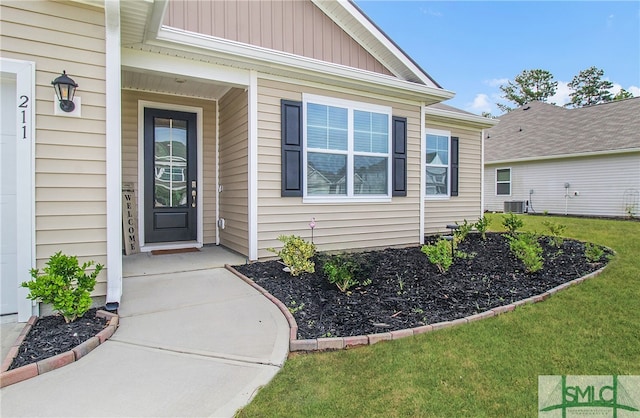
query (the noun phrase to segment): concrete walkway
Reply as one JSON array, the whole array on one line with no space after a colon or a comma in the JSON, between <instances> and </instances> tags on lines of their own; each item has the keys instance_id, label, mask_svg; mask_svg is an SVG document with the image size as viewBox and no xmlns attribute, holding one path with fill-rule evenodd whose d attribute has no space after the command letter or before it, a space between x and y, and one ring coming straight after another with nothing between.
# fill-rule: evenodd
<instances>
[{"instance_id":1,"label":"concrete walkway","mask_svg":"<svg viewBox=\"0 0 640 418\"><path fill-rule=\"evenodd\" d=\"M272 379L282 366L288 353L289 329L285 318L275 305L227 270L215 267L192 271L180 271L201 266L186 254L177 255L187 261L168 263L165 256L148 256L136 267L129 265L129 274L141 274L124 279L123 296L119 311L120 326L112 338L78 361L64 367L2 389L0 393L0 416L5 417L20 416L24 417L47 416L118 417L155 416L228 417L247 404L258 389ZM173 266L174 273L156 274L155 269L164 264ZM232 264L240 260L226 260Z\"/></svg>"}]
</instances>

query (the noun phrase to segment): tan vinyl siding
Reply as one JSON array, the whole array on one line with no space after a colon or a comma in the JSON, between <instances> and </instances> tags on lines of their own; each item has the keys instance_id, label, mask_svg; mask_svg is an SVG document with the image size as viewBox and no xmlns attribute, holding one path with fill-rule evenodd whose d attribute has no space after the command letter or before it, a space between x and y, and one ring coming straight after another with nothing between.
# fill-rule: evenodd
<instances>
[{"instance_id":1,"label":"tan vinyl siding","mask_svg":"<svg viewBox=\"0 0 640 418\"><path fill-rule=\"evenodd\" d=\"M106 175L105 104L105 42L104 11L100 8L53 1L3 1L0 5L0 47L3 57L35 62L36 72L35 106L36 112L35 174L36 256L37 266L41 268L51 255L58 251L77 256L81 263L90 260L106 264ZM51 83L63 70L80 85L76 95L82 99L81 117L54 116L54 94ZM106 271L100 274L93 296L106 295Z\"/></svg>"},{"instance_id":2,"label":"tan vinyl siding","mask_svg":"<svg viewBox=\"0 0 640 418\"><path fill-rule=\"evenodd\" d=\"M320 250L336 250L359 249L383 246L417 244L420 238L419 223L420 143L420 106L385 101L368 97L363 92L340 93L309 86L291 84L279 81L259 79L258 84L259 117L258 124L259 148L258 188L259 192L258 205L258 258L272 255L265 248L282 246L277 237L282 234L297 234L308 240L312 237L308 224L314 216L317 225L314 233L314 241ZM281 198L281 170L280 99L302 100L302 93L313 94L392 107L392 115L408 117L408 197L394 197L390 203L303 204L301 198Z\"/></svg>"},{"instance_id":3,"label":"tan vinyl siding","mask_svg":"<svg viewBox=\"0 0 640 418\"><path fill-rule=\"evenodd\" d=\"M215 232L216 200L216 174L215 170L216 162L215 156L216 138L216 102L212 101L176 96L170 96L146 92L127 90L122 90L122 170L123 182L129 182L134 183L134 187L137 197L139 188L138 176L138 101L140 100L171 105L179 105L203 108L203 166L203 175L202 196L204 205L203 212L203 239L205 244L216 242Z\"/></svg>"},{"instance_id":4,"label":"tan vinyl siding","mask_svg":"<svg viewBox=\"0 0 640 418\"><path fill-rule=\"evenodd\" d=\"M219 183L224 188L220 194L220 218L225 219L225 229L220 229L220 244L245 255L249 254L248 245L248 95L243 89L231 89L219 102L220 107L219 124L219 150L220 156Z\"/></svg>"},{"instance_id":5,"label":"tan vinyl siding","mask_svg":"<svg viewBox=\"0 0 640 418\"><path fill-rule=\"evenodd\" d=\"M505 201L531 201L531 212L540 213L565 214L576 215L628 217L625 207L636 202L635 217L640 213L640 200L637 196L640 186L640 152L623 154L567 158L515 163L489 164L485 165L485 210L503 212ZM495 172L497 168L511 168L511 195L496 196ZM569 195L566 199L565 183L570 183ZM533 195L528 193L533 189Z\"/></svg>"},{"instance_id":6,"label":"tan vinyl siding","mask_svg":"<svg viewBox=\"0 0 640 418\"><path fill-rule=\"evenodd\" d=\"M208 0L170 0L164 23L165 25L193 32L258 46L383 74L392 75L385 67L309 0L265 0L257 1L235 0L214 1Z\"/></svg>"},{"instance_id":7,"label":"tan vinyl siding","mask_svg":"<svg viewBox=\"0 0 640 418\"><path fill-rule=\"evenodd\" d=\"M481 130L467 127L427 115L426 129L434 129L450 131L452 137L459 137L459 195L441 200L425 198L425 234L432 234L448 231L445 225L464 222L465 219L471 223L475 222L481 215L481 176L482 172L481 157Z\"/></svg>"}]
</instances>

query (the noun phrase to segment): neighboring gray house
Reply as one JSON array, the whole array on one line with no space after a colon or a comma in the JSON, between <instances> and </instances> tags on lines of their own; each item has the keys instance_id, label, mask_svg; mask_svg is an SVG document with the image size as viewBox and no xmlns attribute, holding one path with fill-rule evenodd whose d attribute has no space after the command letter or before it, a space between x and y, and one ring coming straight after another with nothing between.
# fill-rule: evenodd
<instances>
[{"instance_id":1,"label":"neighboring gray house","mask_svg":"<svg viewBox=\"0 0 640 418\"><path fill-rule=\"evenodd\" d=\"M621 217L640 214L640 97L575 109L568 109L540 102L532 102L503 115L497 125L485 131L484 180L484 210L489 211L526 211L540 213Z\"/></svg>"}]
</instances>

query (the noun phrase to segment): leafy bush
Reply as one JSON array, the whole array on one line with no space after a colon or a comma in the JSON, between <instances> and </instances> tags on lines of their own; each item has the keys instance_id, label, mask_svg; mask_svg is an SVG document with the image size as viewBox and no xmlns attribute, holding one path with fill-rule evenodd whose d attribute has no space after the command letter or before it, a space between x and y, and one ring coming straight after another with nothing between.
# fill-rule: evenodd
<instances>
[{"instance_id":1,"label":"leafy bush","mask_svg":"<svg viewBox=\"0 0 640 418\"><path fill-rule=\"evenodd\" d=\"M585 243L585 256L588 262L594 263L599 262L605 254L604 249L600 246L590 243Z\"/></svg>"},{"instance_id":2,"label":"leafy bush","mask_svg":"<svg viewBox=\"0 0 640 418\"><path fill-rule=\"evenodd\" d=\"M349 254L340 254L331 256L325 261L323 269L330 283L336 285L341 292L346 292L351 288L357 285L367 285L371 283L371 280L361 281L357 279L357 274L359 269L359 265Z\"/></svg>"},{"instance_id":3,"label":"leafy bush","mask_svg":"<svg viewBox=\"0 0 640 418\"><path fill-rule=\"evenodd\" d=\"M81 267L76 256L68 256L58 252L52 255L41 273L38 269L31 269L30 274L34 280L22 283L21 286L29 289L30 291L27 297L32 300L37 300L43 303L52 305L53 309L61 314L67 323L72 322L81 317L88 311L92 303L90 295L96 285L96 278L103 268L102 264L96 264L94 271L88 275L84 271L95 263L93 261L85 262Z\"/></svg>"},{"instance_id":4,"label":"leafy bush","mask_svg":"<svg viewBox=\"0 0 640 418\"><path fill-rule=\"evenodd\" d=\"M561 235L566 228L566 225L560 224L554 222L548 221L543 221L542 224L547 227L551 235L551 244L557 247L561 247L564 241Z\"/></svg>"},{"instance_id":5,"label":"leafy bush","mask_svg":"<svg viewBox=\"0 0 640 418\"><path fill-rule=\"evenodd\" d=\"M465 218L462 224L455 223L459 227L453 232L455 243L457 244L462 243L466 238L468 234L472 231L474 224L470 224Z\"/></svg>"},{"instance_id":6,"label":"leafy bush","mask_svg":"<svg viewBox=\"0 0 640 418\"><path fill-rule=\"evenodd\" d=\"M426 254L430 262L436 265L438 269L441 273L445 273L451 267L453 260L451 249L452 243L441 237L435 244L428 245L424 245L421 247L421 251Z\"/></svg>"},{"instance_id":7,"label":"leafy bush","mask_svg":"<svg viewBox=\"0 0 640 418\"><path fill-rule=\"evenodd\" d=\"M490 223L490 219L485 216L481 216L478 220L473 226L481 233L482 240L486 240L486 233L488 229Z\"/></svg>"},{"instance_id":8,"label":"leafy bush","mask_svg":"<svg viewBox=\"0 0 640 418\"><path fill-rule=\"evenodd\" d=\"M312 259L315 255L316 249L315 245L306 241L298 236L292 235L288 236L282 235L277 238L284 244L282 249L277 251L273 248L267 248L268 251L276 253L281 259L284 264L288 267L290 272L293 276L297 276L304 272L313 273L315 270L315 264Z\"/></svg>"},{"instance_id":9,"label":"leafy bush","mask_svg":"<svg viewBox=\"0 0 640 418\"><path fill-rule=\"evenodd\" d=\"M516 235L506 235L510 242L510 250L518 259L522 261L525 266L526 272L531 273L537 272L543 268L542 248L539 242L536 234L530 233L521 233Z\"/></svg>"},{"instance_id":10,"label":"leafy bush","mask_svg":"<svg viewBox=\"0 0 640 418\"><path fill-rule=\"evenodd\" d=\"M502 224L512 236L516 233L518 229L522 228L524 224L523 220L519 217L512 213L507 214L509 215L504 215L503 218Z\"/></svg>"}]
</instances>

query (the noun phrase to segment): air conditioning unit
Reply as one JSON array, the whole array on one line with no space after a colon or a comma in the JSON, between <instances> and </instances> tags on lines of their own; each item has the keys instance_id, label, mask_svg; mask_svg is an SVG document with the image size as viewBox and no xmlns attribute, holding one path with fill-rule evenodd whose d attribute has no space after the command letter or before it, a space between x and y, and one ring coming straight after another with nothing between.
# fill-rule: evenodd
<instances>
[{"instance_id":1,"label":"air conditioning unit","mask_svg":"<svg viewBox=\"0 0 640 418\"><path fill-rule=\"evenodd\" d=\"M504 204L504 213L524 213L524 210L525 206L524 201L505 201Z\"/></svg>"}]
</instances>

